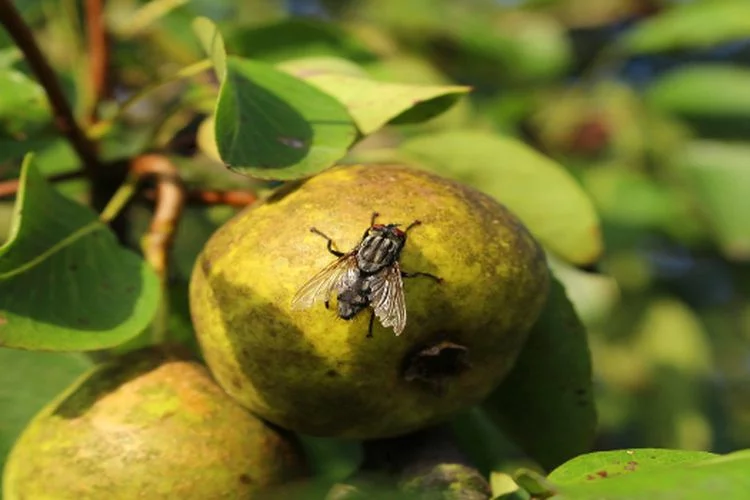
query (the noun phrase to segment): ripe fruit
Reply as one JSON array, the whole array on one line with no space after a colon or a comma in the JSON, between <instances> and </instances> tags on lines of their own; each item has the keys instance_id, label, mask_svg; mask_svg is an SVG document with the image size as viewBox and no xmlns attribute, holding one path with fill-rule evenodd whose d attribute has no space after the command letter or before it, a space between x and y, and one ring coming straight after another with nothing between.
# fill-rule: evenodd
<instances>
[{"instance_id":1,"label":"ripe fruit","mask_svg":"<svg viewBox=\"0 0 750 500\"><path fill-rule=\"evenodd\" d=\"M204 356L215 377L230 395L266 420L305 434L366 439L396 436L436 423L482 400L506 376L544 303L550 281L543 252L519 220L504 207L482 193L433 174L398 165L338 167L287 188L237 215L211 236L196 264L191 281L191 313ZM399 261L403 270L428 272L442 277L444 282L404 279L407 319L405 331L398 337L375 321L374 338L366 338L370 311L363 311L348 322L337 317L335 297L328 311L322 303L303 311L291 311L291 300L298 288L332 260L323 238L309 231L313 225L331 237L342 252L352 249L360 240L374 211L380 212L379 222L408 224L419 218L423 223L411 231Z\"/></svg>"},{"instance_id":2,"label":"ripe fruit","mask_svg":"<svg viewBox=\"0 0 750 500\"><path fill-rule=\"evenodd\" d=\"M239 406L214 383L206 369L197 363L155 350L138 351L94 369L37 415L15 444L4 471L3 491L5 500L35 499L42 500L132 499L137 498L162 499L255 498L254 494L270 486L300 475L303 465L300 450L290 437L270 427Z\"/></svg>"}]
</instances>

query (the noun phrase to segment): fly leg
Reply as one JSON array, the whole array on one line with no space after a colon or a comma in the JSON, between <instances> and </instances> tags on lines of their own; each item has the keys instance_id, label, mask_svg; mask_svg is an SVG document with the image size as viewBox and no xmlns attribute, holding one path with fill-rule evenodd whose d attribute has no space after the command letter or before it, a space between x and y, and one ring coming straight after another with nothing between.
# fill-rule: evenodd
<instances>
[{"instance_id":1,"label":"fly leg","mask_svg":"<svg viewBox=\"0 0 750 500\"><path fill-rule=\"evenodd\" d=\"M409 272L401 271L401 276L404 278L427 277L434 280L438 283L443 283L443 278L437 276L429 273L421 272Z\"/></svg>"},{"instance_id":2,"label":"fly leg","mask_svg":"<svg viewBox=\"0 0 750 500\"><path fill-rule=\"evenodd\" d=\"M335 246L332 239L313 226L310 231L326 239L327 241L327 248L329 252L337 257L340 257L346 254L337 250L333 248Z\"/></svg>"},{"instance_id":3,"label":"fly leg","mask_svg":"<svg viewBox=\"0 0 750 500\"><path fill-rule=\"evenodd\" d=\"M407 227L404 231L404 233L408 233L411 229L422 224L421 220L416 220L407 226Z\"/></svg>"},{"instance_id":4,"label":"fly leg","mask_svg":"<svg viewBox=\"0 0 750 500\"><path fill-rule=\"evenodd\" d=\"M374 319L375 315L373 310L371 310L370 313L370 317L369 321L368 332L366 336L366 338L372 338L373 336Z\"/></svg>"}]
</instances>

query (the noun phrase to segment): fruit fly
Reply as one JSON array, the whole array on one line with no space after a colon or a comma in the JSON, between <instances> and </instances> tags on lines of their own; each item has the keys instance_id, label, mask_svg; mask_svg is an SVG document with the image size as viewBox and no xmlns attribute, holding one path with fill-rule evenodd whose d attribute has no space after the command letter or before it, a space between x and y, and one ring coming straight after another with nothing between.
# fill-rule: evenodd
<instances>
[{"instance_id":1,"label":"fruit fly","mask_svg":"<svg viewBox=\"0 0 750 500\"><path fill-rule=\"evenodd\" d=\"M399 229L400 224L375 224L379 213L372 213L370 226L364 233L360 242L349 252L341 252L335 249L335 245L332 239L317 229L312 227L310 231L326 239L328 251L338 258L320 271L299 289L292 301L292 309L302 309L310 307L317 301L322 299L328 309L331 294L335 292L337 296L337 315L346 321L354 318L359 312L369 306L371 310L367 337L372 337L374 317L377 316L384 328L392 327L395 334L400 336L406 324L406 311L402 278L420 277L428 277L440 283L443 279L429 273L419 272L410 273L402 271L398 261L409 231L422 223L417 220L408 225L405 230Z\"/></svg>"}]
</instances>

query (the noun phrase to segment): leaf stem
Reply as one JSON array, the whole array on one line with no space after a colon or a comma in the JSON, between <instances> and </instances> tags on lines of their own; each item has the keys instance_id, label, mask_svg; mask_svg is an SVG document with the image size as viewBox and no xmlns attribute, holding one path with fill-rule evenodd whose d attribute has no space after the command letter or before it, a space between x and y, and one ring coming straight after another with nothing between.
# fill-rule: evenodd
<instances>
[{"instance_id":1,"label":"leaf stem","mask_svg":"<svg viewBox=\"0 0 750 500\"><path fill-rule=\"evenodd\" d=\"M108 90L108 78L109 50L103 11L103 0L86 0L86 16L89 62L89 81L92 100L88 118L90 123L95 123L97 119L97 108L102 99L106 97Z\"/></svg>"},{"instance_id":2,"label":"leaf stem","mask_svg":"<svg viewBox=\"0 0 750 500\"><path fill-rule=\"evenodd\" d=\"M139 181L138 176L132 174L127 177L125 182L120 186L100 214L100 220L105 223L111 222L124 208L136 193Z\"/></svg>"},{"instance_id":3,"label":"leaf stem","mask_svg":"<svg viewBox=\"0 0 750 500\"><path fill-rule=\"evenodd\" d=\"M12 179L6 181L0 182L0 199L12 196L16 194L20 186L20 179ZM63 172L50 176L47 180L51 182L58 182L80 178L85 176L85 171L78 169L73 171Z\"/></svg>"},{"instance_id":4,"label":"leaf stem","mask_svg":"<svg viewBox=\"0 0 750 500\"><path fill-rule=\"evenodd\" d=\"M76 121L69 103L63 92L55 74L48 61L39 48L30 29L10 0L0 0L0 22L15 42L18 48L23 52L32 71L36 76L45 91L54 115L54 121L57 128L68 140L81 160L87 175L91 178L96 178L100 169L100 164L94 143L86 136Z\"/></svg>"},{"instance_id":5,"label":"leaf stem","mask_svg":"<svg viewBox=\"0 0 750 500\"><path fill-rule=\"evenodd\" d=\"M166 340L168 333L169 305L168 274L170 257L176 231L186 200L185 189L176 166L165 156L157 154L147 154L135 158L130 165L130 172L140 180L153 177L156 185L156 205L148 231L142 240L142 248L146 260L152 266L160 280L162 291L162 301L152 329L154 343L161 343Z\"/></svg>"},{"instance_id":6,"label":"leaf stem","mask_svg":"<svg viewBox=\"0 0 750 500\"><path fill-rule=\"evenodd\" d=\"M257 195L251 191L233 190L224 191L219 190L195 189L193 190L188 190L186 194L186 203L192 205L205 206L222 205L240 208L245 207L257 201ZM156 194L154 190L146 190L144 194L146 198L152 200L156 198Z\"/></svg>"}]
</instances>

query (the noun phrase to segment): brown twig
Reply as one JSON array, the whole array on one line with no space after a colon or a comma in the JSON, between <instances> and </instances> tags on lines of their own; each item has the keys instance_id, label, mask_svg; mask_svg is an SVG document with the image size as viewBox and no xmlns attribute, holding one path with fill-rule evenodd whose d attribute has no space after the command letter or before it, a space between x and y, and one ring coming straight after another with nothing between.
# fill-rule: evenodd
<instances>
[{"instance_id":1,"label":"brown twig","mask_svg":"<svg viewBox=\"0 0 750 500\"><path fill-rule=\"evenodd\" d=\"M103 14L103 0L86 0L86 10L89 65L89 80L91 88L92 101L88 117L91 124L97 122L97 108L102 99L108 96L108 66L109 60L108 43Z\"/></svg>"},{"instance_id":2,"label":"brown twig","mask_svg":"<svg viewBox=\"0 0 750 500\"><path fill-rule=\"evenodd\" d=\"M216 190L195 189L186 191L186 203L193 205L223 205L241 208L249 205L257 201L257 195L249 191L228 191ZM152 200L156 198L156 192L153 190L146 190L143 195L148 199Z\"/></svg>"},{"instance_id":3,"label":"brown twig","mask_svg":"<svg viewBox=\"0 0 750 500\"><path fill-rule=\"evenodd\" d=\"M0 199L12 196L16 194L20 185L20 179L13 179L1 182L0 183ZM75 171L64 172L50 176L47 180L51 182L57 182L79 178L84 176L85 172L82 170L73 170Z\"/></svg>"},{"instance_id":4,"label":"brown twig","mask_svg":"<svg viewBox=\"0 0 750 500\"><path fill-rule=\"evenodd\" d=\"M156 206L148 231L144 238L142 246L145 258L150 264L164 284L167 276L169 257L175 234L186 199L185 189L175 165L166 156L155 154L148 154L137 157L133 160L130 167L131 172L141 180L153 178L155 182Z\"/></svg>"},{"instance_id":5,"label":"brown twig","mask_svg":"<svg viewBox=\"0 0 750 500\"><path fill-rule=\"evenodd\" d=\"M92 178L96 177L99 170L99 161L94 143L89 140L76 121L71 108L48 61L39 48L29 27L24 21L10 0L0 0L0 22L15 42L17 46L23 53L31 69L38 79L45 91L53 111L55 125L68 140L81 160L88 176Z\"/></svg>"}]
</instances>

